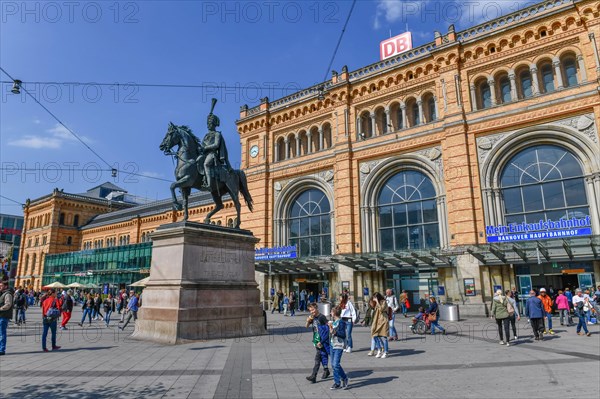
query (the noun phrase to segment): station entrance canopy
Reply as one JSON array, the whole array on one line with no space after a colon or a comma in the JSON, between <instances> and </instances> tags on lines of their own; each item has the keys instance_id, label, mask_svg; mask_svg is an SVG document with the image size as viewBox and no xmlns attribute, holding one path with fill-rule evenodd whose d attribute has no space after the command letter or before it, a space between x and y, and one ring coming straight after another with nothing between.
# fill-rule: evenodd
<instances>
[{"instance_id":1,"label":"station entrance canopy","mask_svg":"<svg viewBox=\"0 0 600 399\"><path fill-rule=\"evenodd\" d=\"M396 271L411 273L418 270L445 267L455 267L458 255L470 255L477 259L481 265L531 264L553 262L600 260L600 235L592 236L547 240L516 242L491 243L453 247L449 249L440 249L350 254L338 254L329 256L311 257L302 257L295 259L260 261L255 261L255 270L267 274L302 274L336 272L338 263L358 271Z\"/></svg>"}]
</instances>

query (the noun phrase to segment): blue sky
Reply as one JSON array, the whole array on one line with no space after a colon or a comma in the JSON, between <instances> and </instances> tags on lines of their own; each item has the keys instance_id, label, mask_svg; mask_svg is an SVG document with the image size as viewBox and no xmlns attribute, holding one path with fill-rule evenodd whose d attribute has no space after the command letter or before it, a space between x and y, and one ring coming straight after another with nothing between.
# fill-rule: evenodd
<instances>
[{"instance_id":1,"label":"blue sky","mask_svg":"<svg viewBox=\"0 0 600 399\"><path fill-rule=\"evenodd\" d=\"M76 194L105 181L111 181L134 194L154 199L167 198L169 182L130 174L135 173L161 179L172 180L173 161L157 150L170 121L190 126L197 135L204 135L211 96L219 99L216 109L227 143L232 164L240 165L240 146L235 124L241 105L256 106L264 95L274 99L282 96L282 87L302 88L321 82L352 1L308 1L207 1L39 2L1 1L0 65L16 79L21 79L36 98L76 133L107 162L126 172L113 179L105 164L87 149L29 97L10 94L11 84L2 83L0 103L0 129L1 195L21 202L50 193L55 186ZM444 33L452 22L460 30L532 3L512 1L382 1L358 1L332 68L339 71L344 64L353 70L377 61L380 41L405 31L407 22L416 46L432 41L434 29ZM161 88L136 86L143 84L223 85L240 88L225 91L211 88ZM20 214L20 206L1 197L0 213ZM94 82L120 84L98 87ZM3 73L0 80L9 81Z\"/></svg>"}]
</instances>

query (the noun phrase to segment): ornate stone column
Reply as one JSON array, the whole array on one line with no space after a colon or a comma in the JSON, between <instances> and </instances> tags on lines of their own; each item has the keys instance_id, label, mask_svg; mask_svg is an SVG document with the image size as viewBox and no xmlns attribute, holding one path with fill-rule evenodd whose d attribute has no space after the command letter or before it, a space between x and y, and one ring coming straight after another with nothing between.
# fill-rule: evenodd
<instances>
[{"instance_id":1,"label":"ornate stone column","mask_svg":"<svg viewBox=\"0 0 600 399\"><path fill-rule=\"evenodd\" d=\"M301 154L300 152L301 146L301 138L299 133L296 137L296 155L298 158Z\"/></svg>"},{"instance_id":2,"label":"ornate stone column","mask_svg":"<svg viewBox=\"0 0 600 399\"><path fill-rule=\"evenodd\" d=\"M372 132L371 133L371 137L375 137L376 135L376 115L375 113L371 113L370 116L370 120Z\"/></svg>"},{"instance_id":3,"label":"ornate stone column","mask_svg":"<svg viewBox=\"0 0 600 399\"><path fill-rule=\"evenodd\" d=\"M578 57L577 58L579 70L580 71L581 83L586 83L587 81L587 73L585 67L583 54L580 54L576 56Z\"/></svg>"},{"instance_id":4,"label":"ornate stone column","mask_svg":"<svg viewBox=\"0 0 600 399\"><path fill-rule=\"evenodd\" d=\"M539 95L541 91L540 90L538 75L538 71L537 66L532 64L530 67L530 71L532 79L532 95Z\"/></svg>"},{"instance_id":5,"label":"ornate stone column","mask_svg":"<svg viewBox=\"0 0 600 399\"><path fill-rule=\"evenodd\" d=\"M516 101L518 100L518 96L516 82L516 76L513 70L510 70L508 75L510 83L510 87L511 101Z\"/></svg>"},{"instance_id":6,"label":"ornate stone column","mask_svg":"<svg viewBox=\"0 0 600 399\"><path fill-rule=\"evenodd\" d=\"M422 99L419 98L417 101L418 108L419 112L419 117L421 125L426 123L425 116L423 110L423 104Z\"/></svg>"},{"instance_id":7,"label":"ornate stone column","mask_svg":"<svg viewBox=\"0 0 600 399\"><path fill-rule=\"evenodd\" d=\"M402 121L402 128L407 128L407 121L406 106L404 102L403 101L400 105Z\"/></svg>"},{"instance_id":8,"label":"ornate stone column","mask_svg":"<svg viewBox=\"0 0 600 399\"><path fill-rule=\"evenodd\" d=\"M438 100L436 96L433 96L434 104L434 109L435 115L434 119L432 114L432 121L435 120L439 119L439 114L438 110L439 110Z\"/></svg>"},{"instance_id":9,"label":"ornate stone column","mask_svg":"<svg viewBox=\"0 0 600 399\"><path fill-rule=\"evenodd\" d=\"M312 152L312 133L309 129L307 132L307 139L308 143L307 144L307 148L308 154L311 154Z\"/></svg>"},{"instance_id":10,"label":"ornate stone column","mask_svg":"<svg viewBox=\"0 0 600 399\"><path fill-rule=\"evenodd\" d=\"M287 136L284 140L285 146L285 158L286 160L290 158L290 154L289 139Z\"/></svg>"},{"instance_id":11,"label":"ornate stone column","mask_svg":"<svg viewBox=\"0 0 600 399\"><path fill-rule=\"evenodd\" d=\"M324 148L324 142L323 131L323 127L321 126L320 125L318 129L319 135L319 150L323 150Z\"/></svg>"},{"instance_id":12,"label":"ornate stone column","mask_svg":"<svg viewBox=\"0 0 600 399\"><path fill-rule=\"evenodd\" d=\"M497 105L496 95L495 82L493 78L489 78L487 81L490 90L491 104L493 106Z\"/></svg>"},{"instance_id":13,"label":"ornate stone column","mask_svg":"<svg viewBox=\"0 0 600 399\"><path fill-rule=\"evenodd\" d=\"M444 78L440 79L440 80L442 88L442 95L443 99L444 111L446 114L447 110L447 90ZM436 104L436 109L437 107L437 102Z\"/></svg>"},{"instance_id":14,"label":"ornate stone column","mask_svg":"<svg viewBox=\"0 0 600 399\"><path fill-rule=\"evenodd\" d=\"M383 123L383 135L392 131L389 127L388 125L391 125L391 111L389 107L386 107L384 111L385 115L385 123Z\"/></svg>"},{"instance_id":15,"label":"ornate stone column","mask_svg":"<svg viewBox=\"0 0 600 399\"><path fill-rule=\"evenodd\" d=\"M600 57L598 49L596 43L595 38L595 34L593 33L589 33L588 36L591 42L595 58L596 64L596 70L598 75L600 75Z\"/></svg>"},{"instance_id":16,"label":"ornate stone column","mask_svg":"<svg viewBox=\"0 0 600 399\"><path fill-rule=\"evenodd\" d=\"M362 118L363 117L359 116L357 118L356 124L357 122L357 140L360 140L361 138L362 133L363 135L362 128Z\"/></svg>"},{"instance_id":17,"label":"ornate stone column","mask_svg":"<svg viewBox=\"0 0 600 399\"><path fill-rule=\"evenodd\" d=\"M275 150L274 153L274 158L275 162L276 162L280 161L279 156L279 143L276 141L274 145Z\"/></svg>"},{"instance_id":18,"label":"ornate stone column","mask_svg":"<svg viewBox=\"0 0 600 399\"><path fill-rule=\"evenodd\" d=\"M470 84L471 102L473 111L477 111L478 109L477 102L476 89L475 84Z\"/></svg>"},{"instance_id":19,"label":"ornate stone column","mask_svg":"<svg viewBox=\"0 0 600 399\"><path fill-rule=\"evenodd\" d=\"M557 89L560 90L564 89L564 86L562 74L560 66L560 61L556 56L553 60L552 64L554 68L557 81L558 85Z\"/></svg>"}]
</instances>

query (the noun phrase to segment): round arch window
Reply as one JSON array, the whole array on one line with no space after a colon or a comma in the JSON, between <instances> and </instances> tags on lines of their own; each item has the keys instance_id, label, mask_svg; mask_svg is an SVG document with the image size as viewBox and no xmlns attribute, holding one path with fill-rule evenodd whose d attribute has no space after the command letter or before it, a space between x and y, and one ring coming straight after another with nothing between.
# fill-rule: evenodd
<instances>
[{"instance_id":1,"label":"round arch window","mask_svg":"<svg viewBox=\"0 0 600 399\"><path fill-rule=\"evenodd\" d=\"M546 145L539 145L523 150L509 160L502 172L500 178L500 183L504 207L505 223L531 223L549 219L554 221L562 219L581 218L589 215L589 210L582 169L579 162L572 153L558 146Z\"/></svg>"},{"instance_id":2,"label":"round arch window","mask_svg":"<svg viewBox=\"0 0 600 399\"><path fill-rule=\"evenodd\" d=\"M315 189L310 189L301 193L293 200L289 209L288 225L289 231L289 245L297 245L298 249L298 255L303 257L310 256L331 255L331 233L330 204L328 199L322 191Z\"/></svg>"},{"instance_id":3,"label":"round arch window","mask_svg":"<svg viewBox=\"0 0 600 399\"><path fill-rule=\"evenodd\" d=\"M403 171L396 174L387 180L380 191L378 199L378 210L380 249L386 251L433 248L439 247L439 229L436 194L434 187L430 179L422 173L417 171Z\"/></svg>"}]
</instances>

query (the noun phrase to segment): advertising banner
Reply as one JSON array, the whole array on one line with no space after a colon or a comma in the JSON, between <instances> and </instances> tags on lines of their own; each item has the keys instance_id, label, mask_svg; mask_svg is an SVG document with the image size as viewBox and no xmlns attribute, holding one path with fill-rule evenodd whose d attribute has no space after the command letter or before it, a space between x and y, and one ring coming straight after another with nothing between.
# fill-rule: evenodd
<instances>
[{"instance_id":1,"label":"advertising banner","mask_svg":"<svg viewBox=\"0 0 600 399\"><path fill-rule=\"evenodd\" d=\"M580 236L591 235L592 233L590 215L582 218L561 219L556 222L550 219L532 223L511 223L507 225L491 226L486 226L487 243L490 243L548 239L557 238L567 238Z\"/></svg>"},{"instance_id":2,"label":"advertising banner","mask_svg":"<svg viewBox=\"0 0 600 399\"><path fill-rule=\"evenodd\" d=\"M406 32L399 35L385 40L380 43L380 60L392 57L401 53L408 50L412 49L412 37L411 32Z\"/></svg>"}]
</instances>

